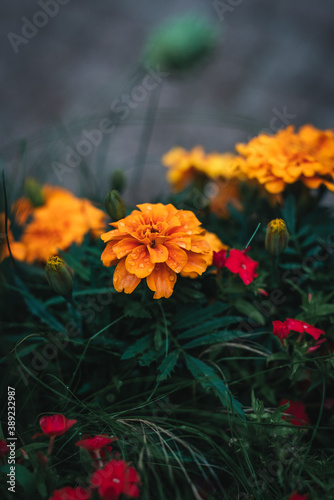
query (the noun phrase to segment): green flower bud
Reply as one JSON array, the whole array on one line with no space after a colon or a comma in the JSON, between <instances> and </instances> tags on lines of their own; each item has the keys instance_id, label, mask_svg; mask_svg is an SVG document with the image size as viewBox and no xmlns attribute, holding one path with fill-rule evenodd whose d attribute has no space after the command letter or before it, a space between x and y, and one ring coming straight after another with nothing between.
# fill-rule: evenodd
<instances>
[{"instance_id":1,"label":"green flower bud","mask_svg":"<svg viewBox=\"0 0 334 500\"><path fill-rule=\"evenodd\" d=\"M117 192L121 193L124 191L126 184L126 178L122 170L120 169L116 169L112 172L111 177L111 189L114 190L119 191Z\"/></svg>"},{"instance_id":2,"label":"green flower bud","mask_svg":"<svg viewBox=\"0 0 334 500\"><path fill-rule=\"evenodd\" d=\"M265 240L265 247L268 253L272 255L276 256L282 253L286 248L288 246L289 236L284 220L280 219L275 219L268 223Z\"/></svg>"},{"instance_id":3,"label":"green flower bud","mask_svg":"<svg viewBox=\"0 0 334 500\"><path fill-rule=\"evenodd\" d=\"M62 296L66 298L70 298L72 294L73 288L73 272L65 262L60 257L54 256L50 256L46 264L45 269L45 275L49 285L54 291L57 294Z\"/></svg>"},{"instance_id":4,"label":"green flower bud","mask_svg":"<svg viewBox=\"0 0 334 500\"><path fill-rule=\"evenodd\" d=\"M198 17L191 15L187 15L171 20L164 25L152 35L147 44L144 57L146 64L151 67L159 66L163 70L172 72L186 70L200 62L212 52L216 44L217 36L217 31L211 23Z\"/></svg>"},{"instance_id":5,"label":"green flower bud","mask_svg":"<svg viewBox=\"0 0 334 500\"><path fill-rule=\"evenodd\" d=\"M25 182L25 188L27 195L31 202L34 207L38 207L44 205L45 201L45 197L43 193L42 186L40 183L33 178L27 178Z\"/></svg>"},{"instance_id":6,"label":"green flower bud","mask_svg":"<svg viewBox=\"0 0 334 500\"><path fill-rule=\"evenodd\" d=\"M105 207L107 212L114 221L118 221L126 216L126 210L125 205L118 191L114 190L109 192L106 196L104 201Z\"/></svg>"}]
</instances>

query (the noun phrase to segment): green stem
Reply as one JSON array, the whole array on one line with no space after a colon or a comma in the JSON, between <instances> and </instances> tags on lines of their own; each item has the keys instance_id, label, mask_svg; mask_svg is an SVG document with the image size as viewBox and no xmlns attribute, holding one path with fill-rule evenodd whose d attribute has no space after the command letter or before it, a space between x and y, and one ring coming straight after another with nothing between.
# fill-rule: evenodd
<instances>
[{"instance_id":1,"label":"green stem","mask_svg":"<svg viewBox=\"0 0 334 500\"><path fill-rule=\"evenodd\" d=\"M156 91L151 93L150 97L150 101L148 105L144 122L140 138L135 161L135 169L132 180L132 190L137 189L140 182L147 156L149 144L154 126L156 115L158 109L161 92L162 84L160 84Z\"/></svg>"}]
</instances>

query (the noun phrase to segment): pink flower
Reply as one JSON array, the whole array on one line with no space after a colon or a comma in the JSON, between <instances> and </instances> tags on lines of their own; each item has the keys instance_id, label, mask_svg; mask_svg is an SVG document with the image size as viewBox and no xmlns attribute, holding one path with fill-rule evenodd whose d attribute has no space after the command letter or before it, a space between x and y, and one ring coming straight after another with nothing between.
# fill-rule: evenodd
<instances>
[{"instance_id":1,"label":"pink flower","mask_svg":"<svg viewBox=\"0 0 334 500\"><path fill-rule=\"evenodd\" d=\"M298 401L290 401L286 399L282 399L279 406L285 405L286 403L290 403L289 407L285 412L292 416L283 415L282 419L288 421L293 425L298 426L308 425L310 422L309 418L306 412L305 406L302 402Z\"/></svg>"},{"instance_id":2,"label":"pink flower","mask_svg":"<svg viewBox=\"0 0 334 500\"><path fill-rule=\"evenodd\" d=\"M239 275L245 285L249 285L258 275L255 271L258 267L258 263L246 255L249 249L249 248L241 251L236 249L230 250L229 254L226 260L225 265L231 272Z\"/></svg>"}]
</instances>

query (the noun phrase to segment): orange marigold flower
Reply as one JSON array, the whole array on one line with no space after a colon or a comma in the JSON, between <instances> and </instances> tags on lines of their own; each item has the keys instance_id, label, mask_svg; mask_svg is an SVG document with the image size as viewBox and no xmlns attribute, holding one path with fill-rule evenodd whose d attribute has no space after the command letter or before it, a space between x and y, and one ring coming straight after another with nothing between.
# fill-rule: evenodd
<instances>
[{"instance_id":1,"label":"orange marigold flower","mask_svg":"<svg viewBox=\"0 0 334 500\"><path fill-rule=\"evenodd\" d=\"M245 162L240 164L246 176L257 181L264 186L267 191L275 194L283 192L287 184L291 184L300 181L310 188L317 188L323 183L329 190L334 191L334 131L330 130L321 131L310 125L305 125L296 133L292 125L283 130L278 131L275 135L262 134L252 139L246 144L236 144L236 151L245 157Z\"/></svg>"},{"instance_id":2,"label":"orange marigold flower","mask_svg":"<svg viewBox=\"0 0 334 500\"><path fill-rule=\"evenodd\" d=\"M132 293L142 279L146 278L147 285L154 293L154 299L171 297L178 273L186 275L194 273L198 276L205 271L208 265L208 256L210 252L210 245L205 241L204 230L200 227L200 223L192 211L178 210L172 205L154 204L145 203L137 206L140 210L135 210L128 216L116 222L109 224L116 228L102 235L102 240L108 244L100 257L106 267L117 265L113 278L114 287L119 292Z\"/></svg>"},{"instance_id":3,"label":"orange marigold flower","mask_svg":"<svg viewBox=\"0 0 334 500\"><path fill-rule=\"evenodd\" d=\"M13 256L19 260L23 260L29 263L36 261L46 262L49 256L67 248L74 243L81 244L86 233L90 233L94 237L101 236L108 216L101 210L93 206L89 200L77 198L66 189L50 186L43 186L43 192L45 199L45 205L33 208L25 198L21 198L14 204L13 209L18 211L18 223L24 223L30 214L33 218L25 227L20 242L14 244L12 248Z\"/></svg>"},{"instance_id":4,"label":"orange marigold flower","mask_svg":"<svg viewBox=\"0 0 334 500\"><path fill-rule=\"evenodd\" d=\"M214 252L218 252L222 250L227 250L230 248L222 242L218 237L216 234L206 231L205 232L204 237L206 242L210 245L211 250L209 254L208 253L207 262L209 267L212 264L213 260L213 256Z\"/></svg>"}]
</instances>

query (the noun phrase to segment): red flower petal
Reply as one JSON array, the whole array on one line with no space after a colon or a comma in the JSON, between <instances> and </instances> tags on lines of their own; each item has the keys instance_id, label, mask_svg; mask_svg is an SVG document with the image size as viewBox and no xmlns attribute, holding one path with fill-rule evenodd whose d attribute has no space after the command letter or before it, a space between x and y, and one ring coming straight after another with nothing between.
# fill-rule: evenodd
<instances>
[{"instance_id":1,"label":"red flower petal","mask_svg":"<svg viewBox=\"0 0 334 500\"><path fill-rule=\"evenodd\" d=\"M286 412L293 417L283 415L282 419L288 421L293 425L298 426L308 425L310 422L309 418L306 412L305 406L302 402L298 401L290 401L286 399L282 399L279 406L282 406L289 402L290 404Z\"/></svg>"}]
</instances>

